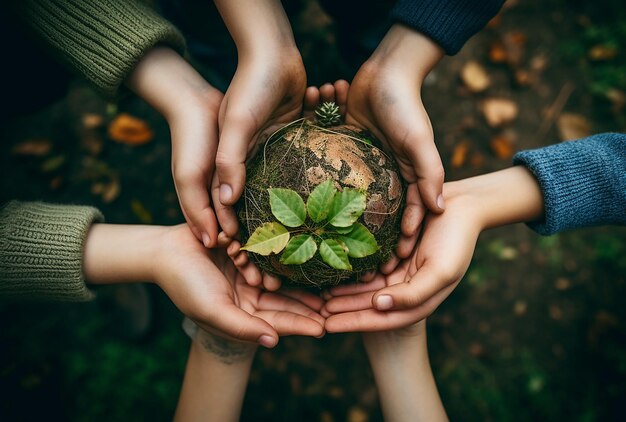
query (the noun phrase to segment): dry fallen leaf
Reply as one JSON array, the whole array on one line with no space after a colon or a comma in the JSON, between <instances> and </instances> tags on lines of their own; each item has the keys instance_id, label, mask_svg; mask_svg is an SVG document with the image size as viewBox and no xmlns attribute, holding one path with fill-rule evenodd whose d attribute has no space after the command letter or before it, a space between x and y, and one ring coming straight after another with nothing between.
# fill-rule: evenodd
<instances>
[{"instance_id":1,"label":"dry fallen leaf","mask_svg":"<svg viewBox=\"0 0 626 422\"><path fill-rule=\"evenodd\" d=\"M491 149L497 158L508 160L513 156L514 152L513 142L510 136L505 134L501 134L496 136L490 141L490 145Z\"/></svg>"},{"instance_id":2,"label":"dry fallen leaf","mask_svg":"<svg viewBox=\"0 0 626 422\"><path fill-rule=\"evenodd\" d=\"M560 138L563 141L573 140L583 138L591 135L591 124L584 116L573 113L562 113L557 120L557 127Z\"/></svg>"},{"instance_id":3,"label":"dry fallen leaf","mask_svg":"<svg viewBox=\"0 0 626 422\"><path fill-rule=\"evenodd\" d=\"M119 196L120 192L120 184L118 178L113 178L109 183L104 186L102 193L102 201L107 204L113 202Z\"/></svg>"},{"instance_id":4,"label":"dry fallen leaf","mask_svg":"<svg viewBox=\"0 0 626 422\"><path fill-rule=\"evenodd\" d=\"M489 60L493 63L505 63L508 59L508 55L504 45L501 41L498 39L493 41L490 45L488 54Z\"/></svg>"},{"instance_id":5,"label":"dry fallen leaf","mask_svg":"<svg viewBox=\"0 0 626 422\"><path fill-rule=\"evenodd\" d=\"M16 145L12 149L12 153L16 155L37 156L45 156L50 152L52 148L52 144L50 140L43 138L32 139L26 140Z\"/></svg>"},{"instance_id":6,"label":"dry fallen leaf","mask_svg":"<svg viewBox=\"0 0 626 422\"><path fill-rule=\"evenodd\" d=\"M527 37L524 33L517 31L507 32L502 38L502 42L507 53L507 60L508 64L512 67L518 67L522 63L525 53L525 49L526 45Z\"/></svg>"},{"instance_id":7,"label":"dry fallen leaf","mask_svg":"<svg viewBox=\"0 0 626 422\"><path fill-rule=\"evenodd\" d=\"M149 210L147 210L145 206L138 200L134 199L131 203L131 208L133 212L140 222L144 224L152 224L153 218L152 220L152 215Z\"/></svg>"},{"instance_id":8,"label":"dry fallen leaf","mask_svg":"<svg viewBox=\"0 0 626 422\"><path fill-rule=\"evenodd\" d=\"M514 120L518 114L518 107L516 103L509 99L503 98L487 98L481 102L481 110L489 126L494 127L499 127Z\"/></svg>"},{"instance_id":9,"label":"dry fallen leaf","mask_svg":"<svg viewBox=\"0 0 626 422\"><path fill-rule=\"evenodd\" d=\"M606 61L614 59L617 55L617 50L613 47L608 46L604 45L594 45L588 52L588 56L590 60L597 61Z\"/></svg>"},{"instance_id":10,"label":"dry fallen leaf","mask_svg":"<svg viewBox=\"0 0 626 422\"><path fill-rule=\"evenodd\" d=\"M484 167L485 163L485 155L480 152L475 152L471 155L470 160L470 164L472 168L477 169L481 169Z\"/></svg>"},{"instance_id":11,"label":"dry fallen leaf","mask_svg":"<svg viewBox=\"0 0 626 422\"><path fill-rule=\"evenodd\" d=\"M104 117L98 114L92 113L87 113L82 116L81 120L82 122L83 128L90 130L100 127L104 124Z\"/></svg>"},{"instance_id":12,"label":"dry fallen leaf","mask_svg":"<svg viewBox=\"0 0 626 422\"><path fill-rule=\"evenodd\" d=\"M453 168L458 168L462 167L466 160L467 155L469 147L469 143L467 141L463 141L454 146L451 159L451 164Z\"/></svg>"},{"instance_id":13,"label":"dry fallen leaf","mask_svg":"<svg viewBox=\"0 0 626 422\"><path fill-rule=\"evenodd\" d=\"M461 77L464 83L471 92L476 93L482 92L489 87L490 83L489 75L482 65L475 61L471 60L466 63L461 71Z\"/></svg>"},{"instance_id":14,"label":"dry fallen leaf","mask_svg":"<svg viewBox=\"0 0 626 422\"><path fill-rule=\"evenodd\" d=\"M108 134L110 138L118 142L133 145L141 145L149 142L154 138L154 133L145 121L137 118L125 113L121 113L109 125L108 130Z\"/></svg>"}]
</instances>

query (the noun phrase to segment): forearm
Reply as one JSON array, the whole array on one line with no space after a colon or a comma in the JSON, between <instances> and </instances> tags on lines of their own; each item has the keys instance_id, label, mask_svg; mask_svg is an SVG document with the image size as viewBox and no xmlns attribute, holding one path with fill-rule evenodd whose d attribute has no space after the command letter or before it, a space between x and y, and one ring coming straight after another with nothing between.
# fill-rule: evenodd
<instances>
[{"instance_id":1,"label":"forearm","mask_svg":"<svg viewBox=\"0 0 626 422\"><path fill-rule=\"evenodd\" d=\"M128 87L156 109L169 121L173 119L177 113L188 113L201 109L207 113L211 111L211 107L193 107L201 103L210 96L204 94L215 90L181 55L168 47L160 46L152 49L142 58L125 82Z\"/></svg>"},{"instance_id":2,"label":"forearm","mask_svg":"<svg viewBox=\"0 0 626 422\"><path fill-rule=\"evenodd\" d=\"M448 420L439 395L429 362L425 336L425 330L416 336L404 335L393 332L382 332L368 333L363 335L365 346L372 368L379 394L383 413L385 421L439 421Z\"/></svg>"},{"instance_id":3,"label":"forearm","mask_svg":"<svg viewBox=\"0 0 626 422\"><path fill-rule=\"evenodd\" d=\"M242 406L252 363L256 349L256 345L230 341L199 330L192 343L179 401L174 419L180 421L238 421Z\"/></svg>"},{"instance_id":4,"label":"forearm","mask_svg":"<svg viewBox=\"0 0 626 422\"><path fill-rule=\"evenodd\" d=\"M85 278L91 284L105 284L154 281L154 268L157 263L158 248L163 234L168 228L162 226L130 225L96 224L90 228L85 244L83 259L83 270Z\"/></svg>"},{"instance_id":5,"label":"forearm","mask_svg":"<svg viewBox=\"0 0 626 422\"><path fill-rule=\"evenodd\" d=\"M283 49L296 50L294 36L288 18L279 0L243 0L239 1L225 0L215 0L216 5L237 47L240 59L271 51L279 51Z\"/></svg>"},{"instance_id":6,"label":"forearm","mask_svg":"<svg viewBox=\"0 0 626 422\"><path fill-rule=\"evenodd\" d=\"M528 170L520 165L503 170L453 182L445 183L444 188L444 193L447 202L463 202L469 218L473 218L482 230L514 223L540 220L543 214L543 198L541 190L536 180Z\"/></svg>"},{"instance_id":7,"label":"forearm","mask_svg":"<svg viewBox=\"0 0 626 422\"><path fill-rule=\"evenodd\" d=\"M443 57L444 53L441 47L432 40L421 33L413 29L401 24L394 24L387 33L368 61L383 68L388 68L398 71L410 73L417 77L421 82Z\"/></svg>"}]
</instances>

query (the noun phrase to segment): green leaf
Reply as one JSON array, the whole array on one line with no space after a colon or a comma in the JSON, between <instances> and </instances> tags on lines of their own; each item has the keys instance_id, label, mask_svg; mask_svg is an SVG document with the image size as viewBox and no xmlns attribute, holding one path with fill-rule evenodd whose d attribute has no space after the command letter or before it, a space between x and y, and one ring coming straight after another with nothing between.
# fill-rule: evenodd
<instances>
[{"instance_id":1,"label":"green leaf","mask_svg":"<svg viewBox=\"0 0 626 422\"><path fill-rule=\"evenodd\" d=\"M247 242L241 249L256 253L265 256L282 251L289 242L290 234L284 226L276 222L269 223L265 223L256 229Z\"/></svg>"},{"instance_id":2,"label":"green leaf","mask_svg":"<svg viewBox=\"0 0 626 422\"><path fill-rule=\"evenodd\" d=\"M309 215L314 222L319 222L326 218L330 210L332 202L337 192L337 191L331 178L315 187L307 199L307 209Z\"/></svg>"},{"instance_id":3,"label":"green leaf","mask_svg":"<svg viewBox=\"0 0 626 422\"><path fill-rule=\"evenodd\" d=\"M355 223L353 226L353 230L349 232L346 236L339 236L338 239L345 243L348 249L348 257L360 258L368 256L376 252L380 248L373 234L363 225L359 223Z\"/></svg>"},{"instance_id":4,"label":"green leaf","mask_svg":"<svg viewBox=\"0 0 626 422\"><path fill-rule=\"evenodd\" d=\"M268 189L270 200L271 211L280 222L289 227L296 227L300 226L304 223L306 216L306 210L304 202L298 193L290 189L278 188L271 189Z\"/></svg>"},{"instance_id":5,"label":"green leaf","mask_svg":"<svg viewBox=\"0 0 626 422\"><path fill-rule=\"evenodd\" d=\"M331 205L331 209L327 218L330 224L336 227L347 227L353 224L364 212L366 205L366 194L356 189L346 188L343 191L336 194Z\"/></svg>"},{"instance_id":6,"label":"green leaf","mask_svg":"<svg viewBox=\"0 0 626 422\"><path fill-rule=\"evenodd\" d=\"M347 249L345 245L339 241L329 238L322 241L319 248L320 254L324 262L325 262L332 267L339 270L352 270L346 250Z\"/></svg>"},{"instance_id":7,"label":"green leaf","mask_svg":"<svg viewBox=\"0 0 626 422\"><path fill-rule=\"evenodd\" d=\"M336 227L332 226L328 231L329 233L346 234L350 233L354 227L354 224L346 227Z\"/></svg>"},{"instance_id":8,"label":"green leaf","mask_svg":"<svg viewBox=\"0 0 626 422\"><path fill-rule=\"evenodd\" d=\"M280 262L284 264L302 264L312 258L317 250L317 246L313 238L307 234L299 235L292 238L287 245L281 257Z\"/></svg>"}]
</instances>

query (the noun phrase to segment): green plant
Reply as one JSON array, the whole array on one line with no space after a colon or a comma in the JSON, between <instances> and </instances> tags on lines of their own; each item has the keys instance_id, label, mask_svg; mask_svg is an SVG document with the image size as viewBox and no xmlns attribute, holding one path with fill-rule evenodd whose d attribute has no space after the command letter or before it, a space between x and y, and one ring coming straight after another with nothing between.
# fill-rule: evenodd
<instances>
[{"instance_id":1,"label":"green plant","mask_svg":"<svg viewBox=\"0 0 626 422\"><path fill-rule=\"evenodd\" d=\"M356 222L366 209L366 194L358 189L345 188L340 192L334 185L333 180L329 179L315 187L305 202L297 192L291 189L279 188L268 189L271 211L278 222L265 222L254 231L242 249L265 256L281 253L280 263L287 265L299 265L308 261L318 252L325 263L338 270L353 270L348 257L362 258L378 252L379 247L373 234L363 224Z\"/></svg>"}]
</instances>

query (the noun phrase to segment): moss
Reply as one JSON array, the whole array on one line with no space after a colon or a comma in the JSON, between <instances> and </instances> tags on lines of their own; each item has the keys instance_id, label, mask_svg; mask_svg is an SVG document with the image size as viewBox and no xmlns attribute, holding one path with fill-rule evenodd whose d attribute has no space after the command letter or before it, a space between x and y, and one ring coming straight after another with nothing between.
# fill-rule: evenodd
<instances>
[{"instance_id":1,"label":"moss","mask_svg":"<svg viewBox=\"0 0 626 422\"><path fill-rule=\"evenodd\" d=\"M389 259L399 239L401 218L406 190L395 161L380 148L380 143L370 134L355 127L345 126L322 128L304 120L300 120L286 126L271 137L260 152L248 164L246 186L241 199L236 206L241 225L242 240L244 244L256 228L266 222L275 221L270 209L268 188L287 188L297 191L305 201L314 187L332 177L339 190L347 187L361 189L366 193L366 211L358 220L374 234L380 247L379 252L364 258L350 258L353 271L337 270L324 263L318 253L309 261L300 265L284 265L279 262L280 255L261 256L250 252L251 257L263 270L297 283L316 286L334 285L344 281L355 281L364 273L375 269L383 262ZM308 218L304 225L314 228L315 224Z\"/></svg>"}]
</instances>

